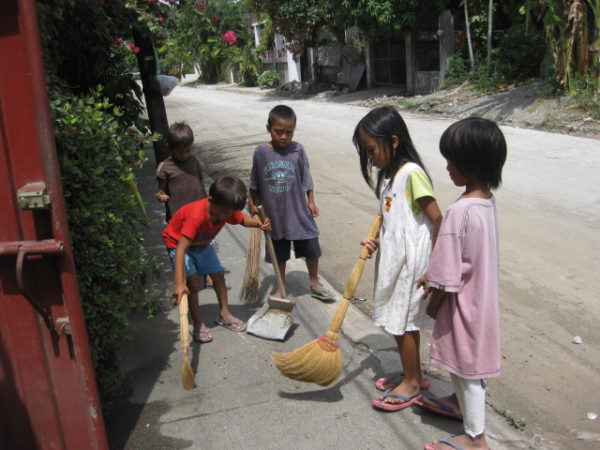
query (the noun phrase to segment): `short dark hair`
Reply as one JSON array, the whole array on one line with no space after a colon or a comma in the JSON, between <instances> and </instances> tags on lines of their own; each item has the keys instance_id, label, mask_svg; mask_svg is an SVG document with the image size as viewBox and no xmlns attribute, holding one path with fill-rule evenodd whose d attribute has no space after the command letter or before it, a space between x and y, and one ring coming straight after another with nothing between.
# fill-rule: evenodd
<instances>
[{"instance_id":1,"label":"short dark hair","mask_svg":"<svg viewBox=\"0 0 600 450\"><path fill-rule=\"evenodd\" d=\"M474 178L487 184L488 188L493 189L500 187L502 170L507 154L507 148L505 138L496 123L490 120L478 117L470 117L459 121L453 124L445 130L440 139L440 152L448 161L452 162L463 175Z\"/></svg>"},{"instance_id":2,"label":"short dark hair","mask_svg":"<svg viewBox=\"0 0 600 450\"><path fill-rule=\"evenodd\" d=\"M211 197L214 204L232 209L238 211L242 210L245 207L247 199L247 190L246 186L242 180L236 177L228 176L224 176L213 182L209 189L209 196Z\"/></svg>"},{"instance_id":3,"label":"short dark hair","mask_svg":"<svg viewBox=\"0 0 600 450\"><path fill-rule=\"evenodd\" d=\"M286 105L278 105L271 109L269 113L268 120L268 125L271 126L277 119L292 120L296 123L296 117L295 113L293 109Z\"/></svg>"},{"instance_id":4,"label":"short dark hair","mask_svg":"<svg viewBox=\"0 0 600 450\"><path fill-rule=\"evenodd\" d=\"M194 137L193 132L191 128L187 123L183 122L176 122L171 125L168 130L166 136L167 144L170 149L185 147L191 145L194 141Z\"/></svg>"}]
</instances>

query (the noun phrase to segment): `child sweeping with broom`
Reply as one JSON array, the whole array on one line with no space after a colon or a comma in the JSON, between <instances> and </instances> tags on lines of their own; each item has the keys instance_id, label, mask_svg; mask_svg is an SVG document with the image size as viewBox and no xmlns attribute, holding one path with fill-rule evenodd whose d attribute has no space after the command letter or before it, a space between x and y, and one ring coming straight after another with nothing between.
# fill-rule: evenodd
<instances>
[{"instance_id":1,"label":"child sweeping with broom","mask_svg":"<svg viewBox=\"0 0 600 450\"><path fill-rule=\"evenodd\" d=\"M499 255L498 225L495 201L492 190L498 188L501 182L501 173L508 152L503 134L495 123L486 119L473 117L454 123L443 134L440 141L440 152L447 161L447 169L454 184L466 188L459 199L450 206L443 219L438 239L425 274L427 290L432 292L427 312L436 319L431 342L431 361L449 371L463 417L464 434L425 444L425 450L466 449L488 449L485 437L485 413L486 379L500 375L499 301L498 297ZM415 404L429 409L426 399L418 399Z\"/></svg>"},{"instance_id":2,"label":"child sweeping with broom","mask_svg":"<svg viewBox=\"0 0 600 450\"><path fill-rule=\"evenodd\" d=\"M259 218L247 216L241 212L247 201L247 192L245 184L238 178L226 176L218 179L210 186L208 198L187 204L180 208L172 218L162 234L169 255L174 265L174 282L173 293L179 303L183 294L189 294L189 309L192 317L194 333L193 338L202 342L210 342L213 338L201 315L198 301L199 275L208 273L213 274L213 280L221 311L214 322L236 332L244 332L247 324L230 313L223 269L214 249L210 244L226 223L233 224L240 224L247 227L259 227L264 230L270 231L270 222L268 218L263 223Z\"/></svg>"},{"instance_id":3,"label":"child sweeping with broom","mask_svg":"<svg viewBox=\"0 0 600 450\"><path fill-rule=\"evenodd\" d=\"M362 240L361 244L373 251L379 247L376 264L373 322L394 336L400 356L403 371L377 380L376 388L385 392L383 396L373 399L372 404L377 408L389 411L397 411L412 405L422 389L429 387L429 380L422 375L420 359L420 330L425 318L425 304L420 300L424 290L416 285L424 273L442 220L441 212L434 197L431 181L413 144L406 126L398 112L393 107L385 106L371 110L356 126L353 139L359 155L362 174L370 188L374 185L371 175L373 165L378 170L375 191L380 201L380 213L384 216L379 238Z\"/></svg>"},{"instance_id":4,"label":"child sweeping with broom","mask_svg":"<svg viewBox=\"0 0 600 450\"><path fill-rule=\"evenodd\" d=\"M277 261L271 261L269 252L266 252L265 260L279 266L279 271L285 281L286 262L290 258L292 242L296 259L304 256L308 270L311 296L325 302L335 301L335 296L319 282L318 267L321 250L318 238L319 232L315 219L320 214L314 199L313 182L307 157L304 148L300 143L292 141L296 125L296 116L292 108L285 105L279 105L270 110L266 127L271 139L268 143L259 145L254 152L249 187L248 210L253 215L258 213L258 205L263 205L266 216L270 218L273 226L272 237ZM281 296L281 292L276 292L274 296Z\"/></svg>"}]
</instances>

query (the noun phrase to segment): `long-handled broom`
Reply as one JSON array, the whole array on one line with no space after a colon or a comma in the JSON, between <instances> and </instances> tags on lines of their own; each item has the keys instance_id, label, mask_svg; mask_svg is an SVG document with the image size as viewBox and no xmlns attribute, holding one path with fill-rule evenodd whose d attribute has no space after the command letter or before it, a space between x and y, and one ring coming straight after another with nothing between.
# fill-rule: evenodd
<instances>
[{"instance_id":1,"label":"long-handled broom","mask_svg":"<svg viewBox=\"0 0 600 450\"><path fill-rule=\"evenodd\" d=\"M337 309L325 335L289 353L272 352L272 358L279 371L285 376L292 379L326 386L334 382L341 374L343 359L339 346L336 342L339 337L339 331L346 314L347 310L363 272L365 263L370 251L364 246L346 284L342 299ZM372 225L368 237L373 238L377 236L382 222L382 216L378 214Z\"/></svg>"},{"instance_id":2,"label":"long-handled broom","mask_svg":"<svg viewBox=\"0 0 600 450\"><path fill-rule=\"evenodd\" d=\"M179 305L180 319L180 336L183 360L181 370L182 386L187 390L192 390L195 386L195 376L189 360L189 335L188 312L188 298L187 294L184 294Z\"/></svg>"},{"instance_id":3,"label":"long-handled broom","mask_svg":"<svg viewBox=\"0 0 600 450\"><path fill-rule=\"evenodd\" d=\"M260 279L261 239L261 230L258 228L252 228L248 248L246 263L242 288L240 294L240 298L246 302L252 304L257 303Z\"/></svg>"}]
</instances>

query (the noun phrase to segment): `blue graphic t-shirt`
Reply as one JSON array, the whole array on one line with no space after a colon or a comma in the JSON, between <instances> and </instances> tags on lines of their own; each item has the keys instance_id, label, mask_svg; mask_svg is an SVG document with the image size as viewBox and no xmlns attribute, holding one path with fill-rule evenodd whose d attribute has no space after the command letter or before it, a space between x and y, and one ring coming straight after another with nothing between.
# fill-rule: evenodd
<instances>
[{"instance_id":1,"label":"blue graphic t-shirt","mask_svg":"<svg viewBox=\"0 0 600 450\"><path fill-rule=\"evenodd\" d=\"M271 235L273 239L303 240L317 237L319 233L317 226L308 207L306 192L313 189L313 183L306 154L302 145L296 142L292 142L284 149L276 150L267 144L261 144L254 150L253 163L249 183L249 188L258 192L261 203L264 207L266 216L270 218L272 225Z\"/></svg>"}]
</instances>

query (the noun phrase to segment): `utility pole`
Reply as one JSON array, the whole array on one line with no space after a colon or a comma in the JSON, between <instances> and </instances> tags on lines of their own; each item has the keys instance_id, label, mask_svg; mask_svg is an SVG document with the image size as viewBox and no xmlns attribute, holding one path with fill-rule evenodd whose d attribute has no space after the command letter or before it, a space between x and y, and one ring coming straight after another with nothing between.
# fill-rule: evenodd
<instances>
[{"instance_id":1,"label":"utility pole","mask_svg":"<svg viewBox=\"0 0 600 450\"><path fill-rule=\"evenodd\" d=\"M157 71L157 63L153 43L148 30L144 30L137 28L133 28L133 35L135 44L140 50L137 55L138 62L148 116L150 124L150 128L153 133L160 133L163 137L158 140L153 142L155 157L157 165L169 156L170 153L164 138L168 130L168 121L163 98L156 79Z\"/></svg>"}]
</instances>

